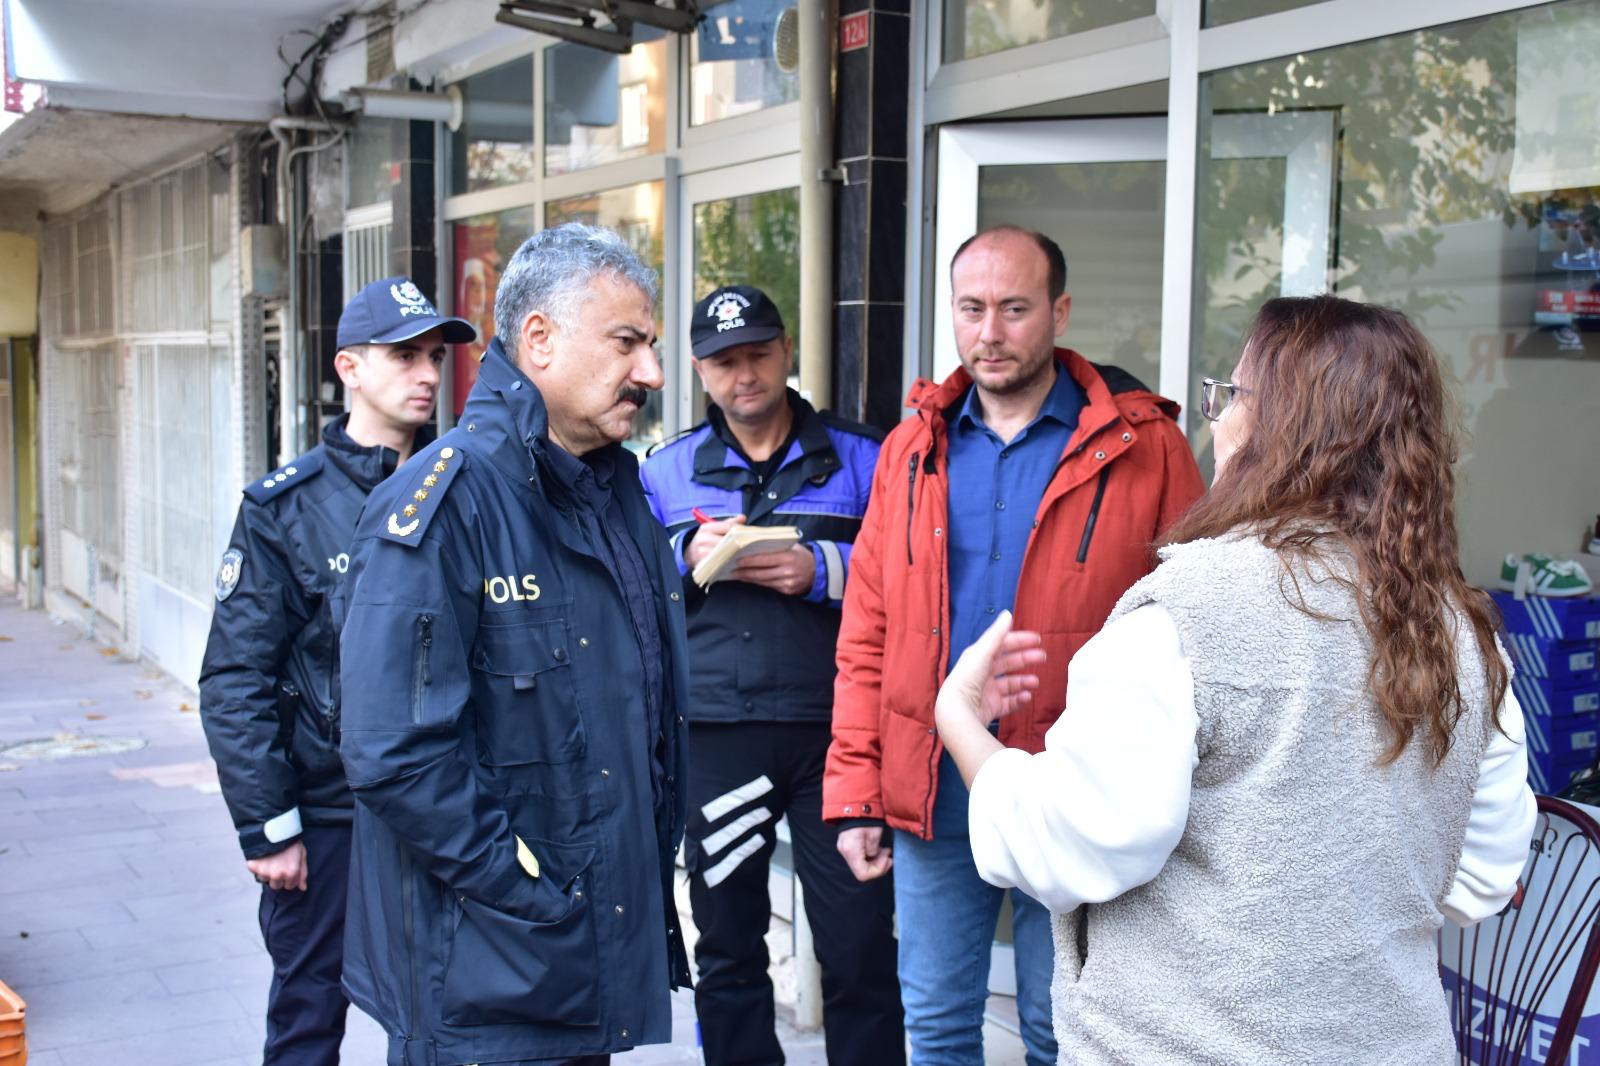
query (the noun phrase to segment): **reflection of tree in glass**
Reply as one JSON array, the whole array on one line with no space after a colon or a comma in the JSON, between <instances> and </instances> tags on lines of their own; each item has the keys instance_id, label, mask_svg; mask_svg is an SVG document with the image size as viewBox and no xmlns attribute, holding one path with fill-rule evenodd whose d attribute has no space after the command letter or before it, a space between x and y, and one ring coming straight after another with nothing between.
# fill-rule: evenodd
<instances>
[{"instance_id":1,"label":"reflection of tree in glass","mask_svg":"<svg viewBox=\"0 0 1600 1066\"><path fill-rule=\"evenodd\" d=\"M1338 121L1329 288L1351 298L1377 300L1398 307L1427 325L1429 313L1461 305L1463 289L1427 280L1448 226L1496 221L1509 228L1538 226L1540 195L1515 196L1508 189L1515 147L1518 31L1538 22L1593 5L1554 5L1549 8L1460 24L1223 71L1206 79L1210 113L1278 114L1315 109L1334 110ZM1236 359L1243 332L1258 305L1281 292L1285 179L1282 159L1207 159L1202 147L1195 275L1201 314L1200 352L1192 376L1226 376ZM1498 263L1482 269L1498 277Z\"/></svg>"},{"instance_id":2,"label":"reflection of tree in glass","mask_svg":"<svg viewBox=\"0 0 1600 1066\"><path fill-rule=\"evenodd\" d=\"M791 335L799 342L799 295L798 192L790 188L696 205L694 233L696 261L694 299L699 300L720 284L746 284L762 288L777 306Z\"/></svg>"},{"instance_id":3,"label":"reflection of tree in glass","mask_svg":"<svg viewBox=\"0 0 1600 1066\"><path fill-rule=\"evenodd\" d=\"M535 176L533 153L529 145L515 142L473 141L466 145L468 191L532 181Z\"/></svg>"},{"instance_id":4,"label":"reflection of tree in glass","mask_svg":"<svg viewBox=\"0 0 1600 1066\"><path fill-rule=\"evenodd\" d=\"M1156 13L1155 0L946 0L944 57L948 61L974 58L1013 48L1099 28Z\"/></svg>"}]
</instances>

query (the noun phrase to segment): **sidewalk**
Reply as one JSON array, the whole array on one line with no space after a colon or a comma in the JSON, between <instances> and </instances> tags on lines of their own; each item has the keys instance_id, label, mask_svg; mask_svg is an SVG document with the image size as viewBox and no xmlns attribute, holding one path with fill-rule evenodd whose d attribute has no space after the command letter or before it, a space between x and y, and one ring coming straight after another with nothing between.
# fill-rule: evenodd
<instances>
[{"instance_id":1,"label":"sidewalk","mask_svg":"<svg viewBox=\"0 0 1600 1066\"><path fill-rule=\"evenodd\" d=\"M243 867L201 730L195 697L147 663L126 662L83 636L80 625L55 623L45 613L20 610L8 596L0 599L0 976L28 1002L29 1066L245 1066L259 1063L270 965L257 928L258 888ZM780 1037L791 1065L825 1064L821 1033L797 1031L784 1020L788 925L776 920L770 937L780 998ZM674 1042L615 1057L619 1066L697 1062L692 995L682 991L674 997ZM385 1038L372 1019L352 1009L342 1057L349 1066L376 1066L384 1061ZM992 1023L986 1026L989 1063L1020 1063L1019 1041ZM24 757L4 749L25 741L44 741L49 758Z\"/></svg>"}]
</instances>

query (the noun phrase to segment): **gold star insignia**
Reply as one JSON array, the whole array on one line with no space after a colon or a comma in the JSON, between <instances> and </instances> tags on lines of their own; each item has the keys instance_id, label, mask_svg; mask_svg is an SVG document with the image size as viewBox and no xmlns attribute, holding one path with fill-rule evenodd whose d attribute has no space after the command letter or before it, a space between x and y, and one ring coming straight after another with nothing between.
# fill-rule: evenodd
<instances>
[{"instance_id":1,"label":"gold star insignia","mask_svg":"<svg viewBox=\"0 0 1600 1066\"><path fill-rule=\"evenodd\" d=\"M426 487L430 488L436 485L438 480L437 476L433 474L428 474L423 480L422 484Z\"/></svg>"},{"instance_id":2,"label":"gold star insignia","mask_svg":"<svg viewBox=\"0 0 1600 1066\"><path fill-rule=\"evenodd\" d=\"M420 502L426 500L428 494L425 489L418 489L413 495L414 499Z\"/></svg>"},{"instance_id":3,"label":"gold star insignia","mask_svg":"<svg viewBox=\"0 0 1600 1066\"><path fill-rule=\"evenodd\" d=\"M434 464L433 469L437 473L443 473L447 468L448 464L443 461L439 461Z\"/></svg>"},{"instance_id":4,"label":"gold star insignia","mask_svg":"<svg viewBox=\"0 0 1600 1066\"><path fill-rule=\"evenodd\" d=\"M408 518L414 515L418 509L414 504L407 504L403 510L403 514Z\"/></svg>"}]
</instances>

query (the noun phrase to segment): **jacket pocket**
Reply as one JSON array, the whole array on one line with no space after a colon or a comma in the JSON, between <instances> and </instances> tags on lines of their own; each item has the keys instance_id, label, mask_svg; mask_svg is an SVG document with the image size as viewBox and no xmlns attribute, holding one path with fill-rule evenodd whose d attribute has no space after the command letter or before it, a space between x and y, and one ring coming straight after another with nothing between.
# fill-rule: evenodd
<instances>
[{"instance_id":1,"label":"jacket pocket","mask_svg":"<svg viewBox=\"0 0 1600 1066\"><path fill-rule=\"evenodd\" d=\"M529 840L528 845L540 861L541 915L524 917L497 910L469 898L457 897L456 925L444 974L441 1004L442 1018L447 1024L463 1026L539 1023L590 1026L599 1024L598 955L589 896L589 869L595 854L594 847Z\"/></svg>"},{"instance_id":2,"label":"jacket pocket","mask_svg":"<svg viewBox=\"0 0 1600 1066\"><path fill-rule=\"evenodd\" d=\"M479 627L473 662L489 692L477 701L480 762L490 766L508 766L535 763L565 763L580 759L586 751L586 739L572 670L566 620L558 619Z\"/></svg>"}]
</instances>

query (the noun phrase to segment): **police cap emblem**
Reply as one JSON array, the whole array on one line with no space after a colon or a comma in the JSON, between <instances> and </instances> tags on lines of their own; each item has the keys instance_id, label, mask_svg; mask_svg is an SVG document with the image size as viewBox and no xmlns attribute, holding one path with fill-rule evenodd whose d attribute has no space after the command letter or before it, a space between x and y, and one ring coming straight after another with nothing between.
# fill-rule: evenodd
<instances>
[{"instance_id":1,"label":"police cap emblem","mask_svg":"<svg viewBox=\"0 0 1600 1066\"><path fill-rule=\"evenodd\" d=\"M241 575L244 556L242 550L229 548L224 554L215 581L214 589L216 598L219 603L225 601L234 592Z\"/></svg>"}]
</instances>

